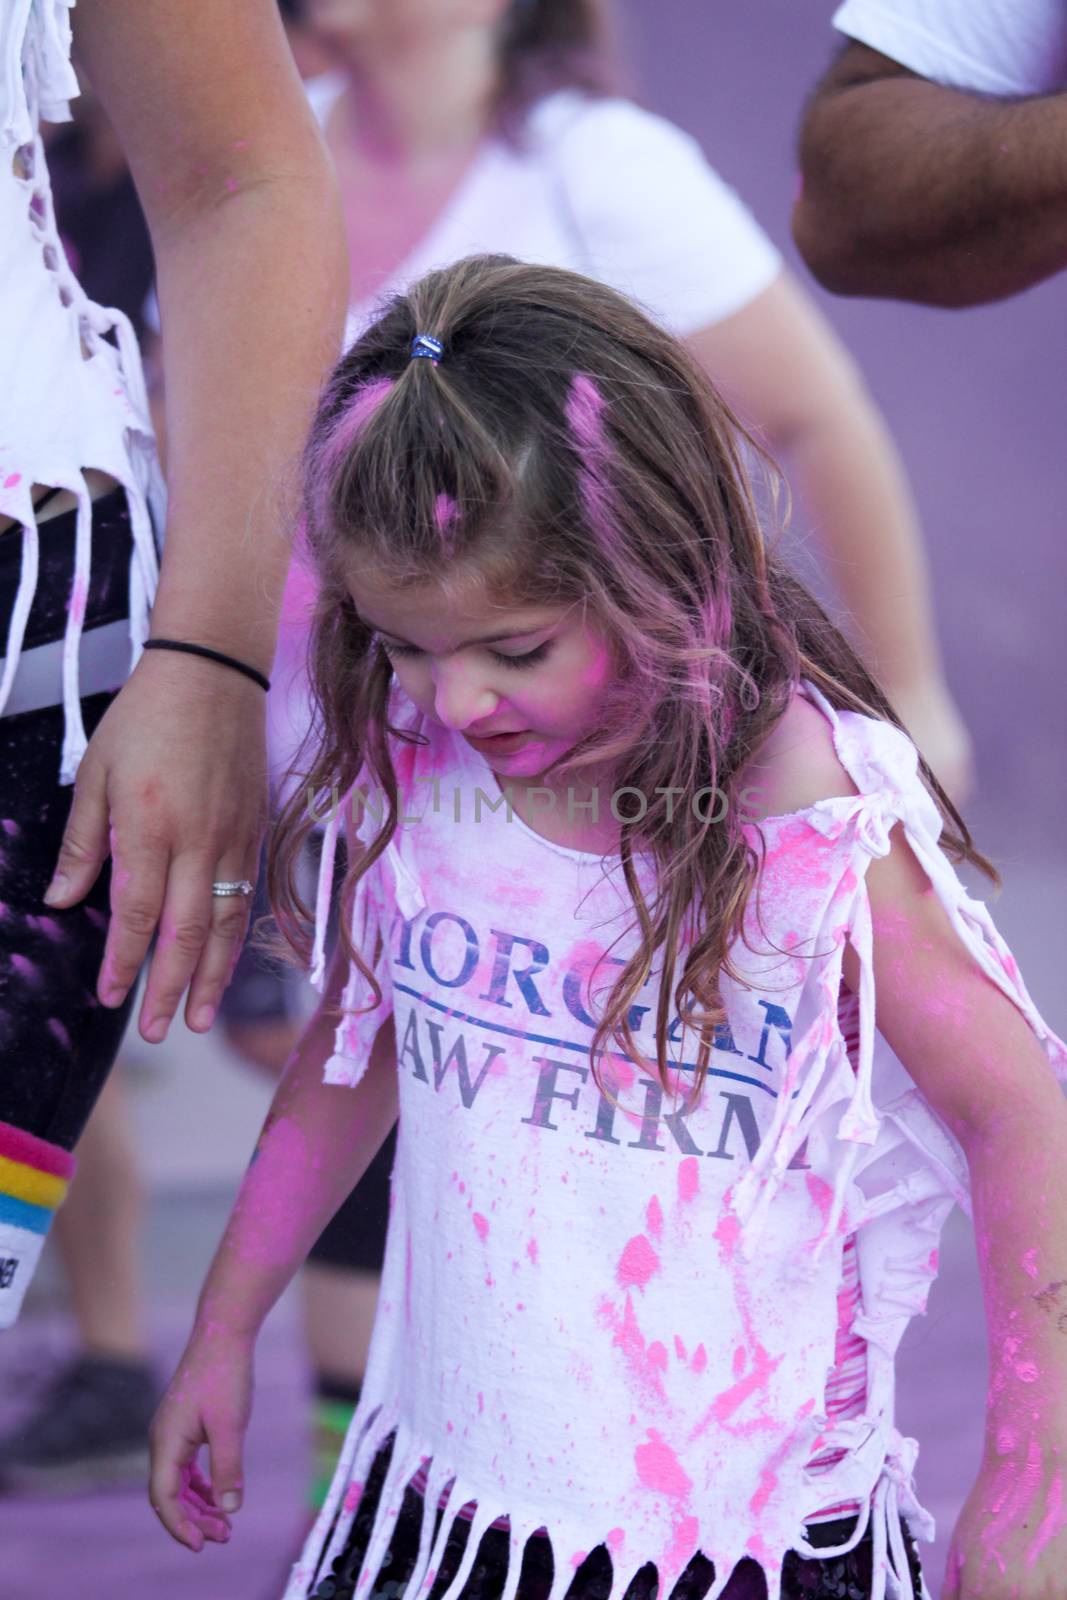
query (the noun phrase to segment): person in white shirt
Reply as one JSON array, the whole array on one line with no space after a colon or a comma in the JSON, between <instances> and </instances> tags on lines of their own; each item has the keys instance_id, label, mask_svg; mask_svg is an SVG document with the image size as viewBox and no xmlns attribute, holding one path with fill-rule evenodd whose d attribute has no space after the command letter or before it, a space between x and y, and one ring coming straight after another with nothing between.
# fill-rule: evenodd
<instances>
[{"instance_id":1,"label":"person in white shirt","mask_svg":"<svg viewBox=\"0 0 1067 1600\"><path fill-rule=\"evenodd\" d=\"M812 272L825 287L840 294L890 297L949 307L970 306L1011 296L1062 270L1067 260L1067 10L1061 0L845 0L832 19L848 40L805 108L800 140L802 187L793 216L794 239Z\"/></svg>"}]
</instances>

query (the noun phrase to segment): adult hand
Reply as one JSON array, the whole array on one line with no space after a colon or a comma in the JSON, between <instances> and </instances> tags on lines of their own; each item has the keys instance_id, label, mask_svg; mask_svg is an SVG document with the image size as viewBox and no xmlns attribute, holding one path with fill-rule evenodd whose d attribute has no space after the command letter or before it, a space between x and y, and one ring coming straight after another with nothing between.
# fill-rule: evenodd
<instances>
[{"instance_id":1,"label":"adult hand","mask_svg":"<svg viewBox=\"0 0 1067 1600\"><path fill-rule=\"evenodd\" d=\"M196 1032L209 1028L247 931L250 910L245 896L212 897L212 881L256 880L260 848L268 821L264 690L232 669L197 657L153 650L145 653L93 734L77 774L73 801L47 903L65 909L87 895L109 854L112 858L111 919L96 993L104 1005L117 1008L135 983L153 934L159 931L138 1021L142 1038L153 1043L163 1040L187 985L186 1022Z\"/></svg>"}]
</instances>

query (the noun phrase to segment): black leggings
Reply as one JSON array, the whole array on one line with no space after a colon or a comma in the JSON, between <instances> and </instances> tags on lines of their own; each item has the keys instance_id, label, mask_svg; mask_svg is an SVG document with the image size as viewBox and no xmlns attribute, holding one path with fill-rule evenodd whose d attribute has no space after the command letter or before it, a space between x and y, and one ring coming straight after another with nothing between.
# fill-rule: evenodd
<instances>
[{"instance_id":1,"label":"black leggings","mask_svg":"<svg viewBox=\"0 0 1067 1600\"><path fill-rule=\"evenodd\" d=\"M89 896L70 910L52 910L41 899L52 875L73 797L73 787L58 784L64 717L61 705L0 718L0 1121L70 1151L77 1142L117 1055L133 1005L133 988L124 1005L112 1010L99 1004L95 992L109 922L110 864L106 862ZM132 543L125 495L117 491L94 502L92 572L84 625L87 630L128 616L128 576ZM24 649L63 638L73 572L74 512L48 520L40 527L41 572L24 640ZM14 529L0 535L0 640L4 639L18 581L22 536ZM87 696L81 703L86 732L90 736L118 691Z\"/></svg>"}]
</instances>

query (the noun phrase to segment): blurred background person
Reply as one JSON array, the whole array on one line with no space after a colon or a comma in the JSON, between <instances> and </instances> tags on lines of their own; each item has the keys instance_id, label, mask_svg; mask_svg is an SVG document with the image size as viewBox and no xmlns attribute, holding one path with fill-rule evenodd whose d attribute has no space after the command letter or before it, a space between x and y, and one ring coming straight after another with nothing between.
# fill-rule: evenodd
<instances>
[{"instance_id":1,"label":"blurred background person","mask_svg":"<svg viewBox=\"0 0 1067 1600\"><path fill-rule=\"evenodd\" d=\"M794 238L808 265L824 287L840 294L896 297L950 307L970 306L1018 293L1067 265L1067 170L1061 156L1067 141L1067 8L1058 0L895 0L891 7L874 0L846 0L833 15L834 26L848 39L804 110L800 143L803 186L793 215Z\"/></svg>"}]
</instances>

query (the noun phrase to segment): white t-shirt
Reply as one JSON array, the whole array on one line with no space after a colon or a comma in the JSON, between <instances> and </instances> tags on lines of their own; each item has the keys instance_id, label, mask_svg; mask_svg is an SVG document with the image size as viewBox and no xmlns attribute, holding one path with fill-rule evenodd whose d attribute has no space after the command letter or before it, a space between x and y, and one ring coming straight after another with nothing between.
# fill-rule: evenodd
<instances>
[{"instance_id":1,"label":"white t-shirt","mask_svg":"<svg viewBox=\"0 0 1067 1600\"><path fill-rule=\"evenodd\" d=\"M1040 1018L983 904L971 900L938 843L942 818L919 776L913 743L889 723L834 709L810 683L804 691L829 719L838 756L859 792L759 822L767 845L757 892L721 983L725 1011L698 1104L689 1096L698 1043L671 1006L668 1053L678 1096L609 1043L600 1094L588 1061L594 1026L618 971L637 946L635 915L619 864L544 839L506 806L489 767L461 737L420 715L399 690L389 720L426 737L393 747L404 822L355 891L351 935L380 982L381 1003L353 968L326 1081L358 1084L381 1022L395 1016L400 1126L382 1288L363 1389L329 1497L285 1596L304 1600L345 1542L373 1456L392 1432L397 1438L364 1565L370 1577L385 1554L407 1485L425 1468L427 1508L453 1483L436 1542L429 1516L408 1595L425 1597L457 1514L475 1504L466 1560L442 1600L456 1600L485 1528L506 1515L511 1539L510 1597L526 1537L543 1527L551 1538L558 1600L587 1551L608 1544L618 1596L645 1561L656 1562L664 1595L698 1549L715 1565L714 1600L743 1556L756 1559L776 1600L786 1551L805 1551L804 1523L830 1501L856 1500L863 1509L848 1546L873 1529L872 1600L884 1600L887 1546L910 1599L898 1517L928 1540L935 1526L914 1493L915 1446L893 1424L894 1352L936 1275L938 1234L954 1200L970 1205L966 1156L878 1031L868 873L898 822L969 955L1028 1021L1062 1083L1067 1077L1067 1050ZM869 1376L862 1416L828 1415L844 1241L855 1233ZM858 1052L850 1062L837 1011L846 943L860 962ZM629 1012L637 1048L653 1060L662 953ZM338 820L326 831L318 903L315 976L321 986L326 905ZM368 782L359 833L369 844L380 830L382 791ZM633 862L646 900L656 892L654 866L644 854ZM836 1456L825 1475L808 1469L816 1451Z\"/></svg>"},{"instance_id":2,"label":"white t-shirt","mask_svg":"<svg viewBox=\"0 0 1067 1600\"><path fill-rule=\"evenodd\" d=\"M376 302L436 268L480 251L510 253L522 260L568 268L599 278L630 296L677 335L684 337L739 310L769 285L782 267L782 257L736 194L710 166L696 141L667 121L623 99L592 97L577 90L560 90L533 106L518 147L495 137L484 140L459 187L415 249L374 294L353 304L350 315L350 336L372 317ZM329 73L307 85L310 102L322 125L343 89L343 78Z\"/></svg>"},{"instance_id":3,"label":"white t-shirt","mask_svg":"<svg viewBox=\"0 0 1067 1600\"><path fill-rule=\"evenodd\" d=\"M835 28L926 78L951 87L1002 96L1032 95L1053 92L1067 85L1067 0L845 0L832 18Z\"/></svg>"}]
</instances>

